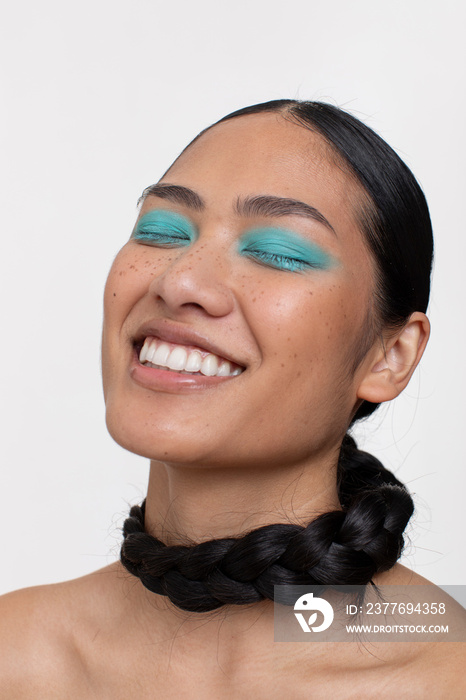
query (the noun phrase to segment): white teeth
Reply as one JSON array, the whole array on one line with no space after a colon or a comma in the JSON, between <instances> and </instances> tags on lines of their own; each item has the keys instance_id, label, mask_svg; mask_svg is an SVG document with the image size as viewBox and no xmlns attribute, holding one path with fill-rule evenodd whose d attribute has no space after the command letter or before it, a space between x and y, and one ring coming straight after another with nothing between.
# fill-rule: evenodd
<instances>
[{"instance_id":1,"label":"white teeth","mask_svg":"<svg viewBox=\"0 0 466 700\"><path fill-rule=\"evenodd\" d=\"M150 342L146 339L142 348L140 352L139 359L140 363L142 364L146 361L147 357L147 353L150 346Z\"/></svg>"},{"instance_id":2,"label":"white teeth","mask_svg":"<svg viewBox=\"0 0 466 700\"><path fill-rule=\"evenodd\" d=\"M146 362L153 362L153 360L157 347L156 342L152 342L148 344L148 347L146 353Z\"/></svg>"},{"instance_id":3,"label":"white teeth","mask_svg":"<svg viewBox=\"0 0 466 700\"><path fill-rule=\"evenodd\" d=\"M178 346L171 351L169 356L166 362L167 367L170 369L179 371L185 369L186 361L187 363L188 354L185 348Z\"/></svg>"},{"instance_id":4,"label":"white teeth","mask_svg":"<svg viewBox=\"0 0 466 700\"><path fill-rule=\"evenodd\" d=\"M203 375L208 376L216 376L218 369L218 360L216 356L212 354L209 354L203 359L200 371Z\"/></svg>"},{"instance_id":5,"label":"white teeth","mask_svg":"<svg viewBox=\"0 0 466 700\"><path fill-rule=\"evenodd\" d=\"M220 358L211 352L203 357L202 353L196 350L187 350L185 346L165 343L149 336L145 341L139 355L139 363L162 369L166 368L178 372L195 373L199 372L206 376L217 376L221 377L236 376L242 373L242 369L238 367L232 370L232 364L228 361Z\"/></svg>"},{"instance_id":6,"label":"white teeth","mask_svg":"<svg viewBox=\"0 0 466 700\"><path fill-rule=\"evenodd\" d=\"M220 366L217 372L217 376L229 376L231 372L231 366L229 362L227 361L223 361Z\"/></svg>"},{"instance_id":7,"label":"white teeth","mask_svg":"<svg viewBox=\"0 0 466 700\"><path fill-rule=\"evenodd\" d=\"M167 366L167 360L170 354L170 348L166 343L162 343L157 349L153 357L150 361L154 364Z\"/></svg>"},{"instance_id":8,"label":"white teeth","mask_svg":"<svg viewBox=\"0 0 466 700\"><path fill-rule=\"evenodd\" d=\"M189 354L184 370L188 372L197 372L201 369L202 361L202 357L200 353L196 351L194 351Z\"/></svg>"}]
</instances>

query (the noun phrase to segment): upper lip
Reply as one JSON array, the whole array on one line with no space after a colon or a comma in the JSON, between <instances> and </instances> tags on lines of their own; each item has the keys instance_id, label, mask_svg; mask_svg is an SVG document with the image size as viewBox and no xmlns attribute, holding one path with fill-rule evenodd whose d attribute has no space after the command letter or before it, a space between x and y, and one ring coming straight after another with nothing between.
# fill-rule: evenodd
<instances>
[{"instance_id":1,"label":"upper lip","mask_svg":"<svg viewBox=\"0 0 466 700\"><path fill-rule=\"evenodd\" d=\"M162 319L154 319L142 325L134 336L134 344L142 344L147 337L154 337L166 342L170 343L195 346L200 349L219 356L244 368L245 362L231 355L204 334L189 327L175 324Z\"/></svg>"}]
</instances>

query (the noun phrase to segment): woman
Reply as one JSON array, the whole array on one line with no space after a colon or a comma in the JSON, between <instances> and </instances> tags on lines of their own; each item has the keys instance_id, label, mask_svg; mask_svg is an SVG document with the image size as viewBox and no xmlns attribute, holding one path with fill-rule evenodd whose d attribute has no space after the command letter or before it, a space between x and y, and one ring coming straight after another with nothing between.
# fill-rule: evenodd
<instances>
[{"instance_id":1,"label":"woman","mask_svg":"<svg viewBox=\"0 0 466 700\"><path fill-rule=\"evenodd\" d=\"M409 170L380 138L352 117L328 105L279 100L231 114L193 140L158 183L146 189L133 235L115 259L106 285L103 342L103 379L109 432L125 448L152 460L147 496L143 509L135 508L126 523L121 562L76 581L5 596L2 609L8 652L2 657L5 697L114 698L238 698L463 697L466 690L460 672L461 644L415 643L380 645L375 650L356 644L273 644L273 584L286 583L409 585L427 582L397 563L413 503L403 486L373 458L358 451L347 432L350 425L405 389L430 336L426 314L432 254L431 226L425 199Z\"/></svg>"}]
</instances>

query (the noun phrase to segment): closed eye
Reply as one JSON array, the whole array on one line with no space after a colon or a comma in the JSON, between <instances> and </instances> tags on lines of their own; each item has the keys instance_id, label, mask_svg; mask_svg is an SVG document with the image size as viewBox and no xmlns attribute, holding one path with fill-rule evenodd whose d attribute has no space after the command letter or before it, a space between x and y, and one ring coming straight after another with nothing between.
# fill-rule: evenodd
<instances>
[{"instance_id":1,"label":"closed eye","mask_svg":"<svg viewBox=\"0 0 466 700\"><path fill-rule=\"evenodd\" d=\"M305 239L294 232L279 228L266 227L249 230L241 239L239 249L240 253L263 264L276 269L297 272L315 269L323 270L329 268L333 263L331 256L313 242Z\"/></svg>"},{"instance_id":2,"label":"closed eye","mask_svg":"<svg viewBox=\"0 0 466 700\"><path fill-rule=\"evenodd\" d=\"M187 245L191 242L191 238L182 232L160 230L153 227L141 227L136 230L133 237L137 240L142 243L150 244L162 247L175 247L181 245Z\"/></svg>"},{"instance_id":3,"label":"closed eye","mask_svg":"<svg viewBox=\"0 0 466 700\"><path fill-rule=\"evenodd\" d=\"M133 232L133 238L142 244L151 245L158 247L169 248L189 245L195 237L195 231L193 226L189 220L179 214L165 210L152 210L143 216L138 222Z\"/></svg>"},{"instance_id":4,"label":"closed eye","mask_svg":"<svg viewBox=\"0 0 466 700\"><path fill-rule=\"evenodd\" d=\"M312 268L319 268L319 265L313 263L302 259L282 254L263 251L246 250L244 253L247 257L255 258L266 265L272 267L279 269L293 271L300 271Z\"/></svg>"}]
</instances>

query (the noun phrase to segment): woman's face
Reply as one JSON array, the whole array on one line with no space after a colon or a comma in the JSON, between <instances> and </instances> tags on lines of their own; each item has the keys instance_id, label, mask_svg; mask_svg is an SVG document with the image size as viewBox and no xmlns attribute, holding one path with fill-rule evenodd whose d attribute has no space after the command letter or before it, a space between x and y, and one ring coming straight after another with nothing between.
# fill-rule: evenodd
<instances>
[{"instance_id":1,"label":"woman's face","mask_svg":"<svg viewBox=\"0 0 466 700\"><path fill-rule=\"evenodd\" d=\"M368 366L364 361L354 373L352 365L365 336L373 286L373 267L356 220L362 196L353 180L338 166L321 137L272 113L237 118L211 128L176 161L151 195L145 199L133 235L114 260L106 286L103 343L103 376L108 428L116 441L131 451L163 462L203 466L280 465L304 463L337 447L358 400L358 386ZM141 363L138 358L143 343L157 367ZM182 372L166 368L166 364L184 368Z\"/></svg>"}]
</instances>

